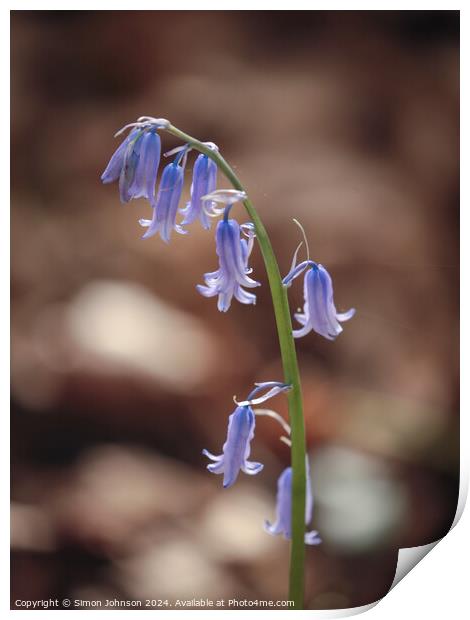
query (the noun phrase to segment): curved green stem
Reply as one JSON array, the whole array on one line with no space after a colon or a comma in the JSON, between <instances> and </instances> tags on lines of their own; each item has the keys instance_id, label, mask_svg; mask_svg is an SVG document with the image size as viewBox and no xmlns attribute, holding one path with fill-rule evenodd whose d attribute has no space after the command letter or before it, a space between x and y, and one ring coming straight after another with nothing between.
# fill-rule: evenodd
<instances>
[{"instance_id":1,"label":"curved green stem","mask_svg":"<svg viewBox=\"0 0 470 620\"><path fill-rule=\"evenodd\" d=\"M291 429L291 460L293 472L292 491L292 533L289 584L289 599L294 601L295 609L303 609L305 548L304 538L305 530L306 451L304 422L300 378L286 289L283 287L279 267L268 234L258 214L248 197L243 203L254 226L267 272L274 308L284 373L284 381L292 385L292 389L288 393L289 414ZM236 190L246 191L235 173L219 152L212 149L189 135L170 125L166 130L214 160Z\"/></svg>"}]
</instances>

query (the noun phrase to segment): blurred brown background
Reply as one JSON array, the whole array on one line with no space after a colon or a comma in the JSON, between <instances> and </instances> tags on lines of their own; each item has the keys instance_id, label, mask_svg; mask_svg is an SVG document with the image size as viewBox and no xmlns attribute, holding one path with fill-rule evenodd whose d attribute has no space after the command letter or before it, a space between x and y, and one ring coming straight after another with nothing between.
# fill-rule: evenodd
<instances>
[{"instance_id":1,"label":"blurred brown background","mask_svg":"<svg viewBox=\"0 0 470 620\"><path fill-rule=\"evenodd\" d=\"M263 533L262 520L274 518L275 480L289 459L274 421L259 418L251 456L265 463L264 473L252 478L241 475L236 485L224 492L220 478L207 473L201 448L220 453L234 394L244 398L253 382L281 378L275 328L261 256L255 248L252 260L255 276L262 281L256 308L234 304L226 316L217 312L215 299L203 299L195 290L204 272L217 268L213 236L194 224L188 237L175 236L168 247L157 237L142 242L138 220L150 211L142 199L121 207L116 186L102 186L99 177L118 142L112 133L141 114L165 117L192 135L216 142L242 178L271 235L284 273L300 236L292 216L305 225L313 257L328 268L334 280L338 308L357 307L357 314L334 344L312 334L298 341L316 505L313 523L325 542L308 550L307 605L312 608L350 607L370 603L386 593L393 579L398 547L423 545L445 534L453 519L458 489L458 349L459 13L448 12L12 12L12 18L12 598L133 599L217 598L286 599L288 543ZM300 282L291 289L292 309L303 301ZM282 397L271 405L286 414ZM192 165L189 161L185 194L187 199ZM178 143L164 135L167 150Z\"/></svg>"}]
</instances>

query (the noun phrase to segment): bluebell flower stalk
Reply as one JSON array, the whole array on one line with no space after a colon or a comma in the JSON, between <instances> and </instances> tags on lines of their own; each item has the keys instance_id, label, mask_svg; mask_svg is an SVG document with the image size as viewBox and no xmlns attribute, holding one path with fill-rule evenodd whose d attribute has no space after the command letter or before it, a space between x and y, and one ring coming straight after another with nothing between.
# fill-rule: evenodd
<instances>
[{"instance_id":1,"label":"bluebell flower stalk","mask_svg":"<svg viewBox=\"0 0 470 620\"><path fill-rule=\"evenodd\" d=\"M338 322L349 319L352 312L339 315L334 307L331 287L331 297L326 287L323 298L318 294L317 302L322 304L322 310L313 317L310 299L307 294L303 312L297 316L303 328L293 332L287 293L287 287L292 279L302 272L302 268L289 276L286 287L282 281L278 264L266 229L238 177L219 151L183 132L164 119L142 117L132 124L128 142L109 164L104 181L116 180L116 171L122 182L121 198L135 197L139 192L136 186L142 187L135 179L140 160L135 156L140 154L137 142L142 133L152 127L163 129L185 142L188 150L194 149L210 159L231 183L234 189L213 191L199 197L203 190L196 191L195 178L191 196L195 202L184 210L186 223L198 219L206 226L202 213L216 216L222 214L215 202L220 202L230 205L237 200L241 200L248 214L252 229L247 241L240 236L241 227L228 218L228 210L216 229L216 243L219 260L219 270L206 275L205 286L198 287L200 292L209 296L218 296L219 309L227 311L234 296L244 303L255 303L254 295L241 287L253 288L260 284L249 277L248 259L255 235L258 242L267 272L273 303L285 381L291 388L288 395L291 436L280 438L291 447L291 470L282 478L282 523L276 529L291 534L291 551L289 577L289 599L294 601L294 609L303 608L305 549L305 535L306 515L309 509L309 498L306 494L307 482L305 433L299 372L294 337L314 329L330 339L338 335ZM222 455L216 456L206 453L214 462L209 465L212 469L227 476L227 485L233 484L240 470L256 471L261 464L247 461L254 430L254 418L250 413L253 402L260 399L251 396L251 400L240 402L233 413ZM169 208L161 217L167 224L163 237L169 240L169 234L177 225ZM158 219L158 209L154 209L154 219L143 224L160 231L163 221ZM290 496L291 518L289 529L285 517Z\"/></svg>"},{"instance_id":2,"label":"bluebell flower stalk","mask_svg":"<svg viewBox=\"0 0 470 620\"><path fill-rule=\"evenodd\" d=\"M255 388L249 395L246 401L241 402L229 417L227 439L223 446L221 455L214 455L205 449L201 452L214 462L208 465L206 469L215 474L223 474L223 487L228 488L236 482L240 471L250 475L256 475L264 468L262 463L248 461L255 430L255 415L251 405L264 402L280 393L288 391L290 386L280 382L265 382L257 384ZM268 388L268 393L256 398L259 392Z\"/></svg>"},{"instance_id":3,"label":"bluebell flower stalk","mask_svg":"<svg viewBox=\"0 0 470 620\"><path fill-rule=\"evenodd\" d=\"M334 304L332 279L326 269L320 264L307 260L294 267L291 271L283 280L284 287L290 286L291 282L305 271L304 284L304 311L293 315L302 327L293 331L293 337L298 338L305 336L312 330L329 340L334 340L344 330L339 322L344 322L352 318L356 312L354 308L342 313L338 313Z\"/></svg>"},{"instance_id":4,"label":"bluebell flower stalk","mask_svg":"<svg viewBox=\"0 0 470 620\"><path fill-rule=\"evenodd\" d=\"M211 225L210 219L204 208L203 197L211 193L216 189L217 181L217 166L215 162L206 155L201 153L197 158L193 170L193 176L190 194L190 200L183 212L185 216L182 225L187 225L192 224L195 220L199 220L204 229L209 229ZM206 205L209 210L212 205Z\"/></svg>"},{"instance_id":5,"label":"bluebell flower stalk","mask_svg":"<svg viewBox=\"0 0 470 620\"><path fill-rule=\"evenodd\" d=\"M248 260L253 246L245 239L241 238L241 228L237 221L228 217L231 206L225 209L224 218L218 222L216 229L216 251L219 258L219 270L204 274L205 285L197 285L198 292L205 297L218 296L218 310L224 313L229 309L234 296L241 304L256 304L256 295L245 291L243 287L250 288L259 287L260 283L247 276L251 271L248 266Z\"/></svg>"},{"instance_id":6,"label":"bluebell flower stalk","mask_svg":"<svg viewBox=\"0 0 470 620\"><path fill-rule=\"evenodd\" d=\"M306 475L305 460L306 454L305 427L303 414L301 384L286 288L283 286L279 267L269 237L262 221L248 196L243 199L243 204L255 229L256 236L266 268L271 292L279 340L285 382L293 386L287 395L291 430L292 498L292 532L289 577L289 599L294 601L294 609L302 609L304 600L305 530L305 509ZM201 152L212 158L237 192L247 192L234 171L219 152L214 152L198 140L170 124L167 131Z\"/></svg>"},{"instance_id":7,"label":"bluebell flower stalk","mask_svg":"<svg viewBox=\"0 0 470 620\"><path fill-rule=\"evenodd\" d=\"M277 489L276 506L276 520L273 525L268 521L265 522L265 530L272 535L281 535L290 540L292 536L292 467L286 467L278 479ZM308 462L307 461L306 492L305 519L305 524L308 525L312 521L313 505L313 498L310 479ZM317 545L322 542L317 530L313 530L304 534L304 538L305 544L312 545Z\"/></svg>"}]
</instances>

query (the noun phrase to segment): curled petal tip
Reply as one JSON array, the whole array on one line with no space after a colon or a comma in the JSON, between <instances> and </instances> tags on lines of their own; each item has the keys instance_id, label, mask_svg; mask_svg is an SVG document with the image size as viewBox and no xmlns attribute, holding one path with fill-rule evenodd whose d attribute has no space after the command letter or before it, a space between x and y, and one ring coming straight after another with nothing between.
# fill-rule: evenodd
<instances>
[{"instance_id":1,"label":"curled petal tip","mask_svg":"<svg viewBox=\"0 0 470 620\"><path fill-rule=\"evenodd\" d=\"M264 529L267 533L271 535L275 535L273 531L273 526L269 520L265 520L263 525Z\"/></svg>"},{"instance_id":2,"label":"curled petal tip","mask_svg":"<svg viewBox=\"0 0 470 620\"><path fill-rule=\"evenodd\" d=\"M249 463L247 461L246 466L242 468L242 471L248 475L255 475L259 473L263 470L264 466L264 464L255 462Z\"/></svg>"},{"instance_id":3,"label":"curled petal tip","mask_svg":"<svg viewBox=\"0 0 470 620\"><path fill-rule=\"evenodd\" d=\"M337 316L338 321L344 322L354 317L356 313L356 309L355 308L351 308L351 309L343 313L338 313Z\"/></svg>"}]
</instances>

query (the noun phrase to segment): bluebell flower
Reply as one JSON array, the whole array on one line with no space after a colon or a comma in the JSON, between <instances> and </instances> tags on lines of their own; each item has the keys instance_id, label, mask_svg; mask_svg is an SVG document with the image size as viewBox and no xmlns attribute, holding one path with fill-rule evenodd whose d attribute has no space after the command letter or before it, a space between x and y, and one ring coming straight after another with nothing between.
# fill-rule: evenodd
<instances>
[{"instance_id":1,"label":"bluebell flower","mask_svg":"<svg viewBox=\"0 0 470 620\"><path fill-rule=\"evenodd\" d=\"M227 437L222 449L222 454L217 456L204 449L202 453L214 462L208 465L206 469L215 474L223 474L223 488L231 487L237 479L240 470L249 475L255 475L263 469L262 463L248 461L251 449L250 444L254 436L255 426L255 415L251 405L262 402L278 394L289 390L292 386L277 382L265 382L256 384L256 388L250 393L246 401L239 404L235 410L229 417ZM255 398L258 393L268 388L268 392L261 397Z\"/></svg>"},{"instance_id":2,"label":"bluebell flower","mask_svg":"<svg viewBox=\"0 0 470 620\"><path fill-rule=\"evenodd\" d=\"M211 193L216 189L217 177L217 166L213 160L204 154L200 154L197 158L193 170L193 176L190 194L191 198L183 212L185 216L182 226L193 223L198 218L205 229L209 229L211 224L208 216L203 207L202 197Z\"/></svg>"},{"instance_id":3,"label":"bluebell flower","mask_svg":"<svg viewBox=\"0 0 470 620\"><path fill-rule=\"evenodd\" d=\"M141 133L141 130L135 129L128 134L128 135L121 143L112 156L106 168L102 174L101 179L104 184L113 182L119 179L123 166L126 150L130 143L135 141Z\"/></svg>"},{"instance_id":4,"label":"bluebell flower","mask_svg":"<svg viewBox=\"0 0 470 620\"><path fill-rule=\"evenodd\" d=\"M161 151L161 142L156 126L147 124L133 129L120 145L111 158L109 163L101 177L102 183L110 183L119 179L119 189L121 202L126 203L134 198L145 197L153 204L155 193L155 187Z\"/></svg>"},{"instance_id":5,"label":"bluebell flower","mask_svg":"<svg viewBox=\"0 0 470 620\"><path fill-rule=\"evenodd\" d=\"M291 271L283 280L283 284L287 286L306 269L304 281L304 305L303 312L293 315L302 327L293 331L294 337L298 338L304 336L312 330L330 340L334 340L343 330L340 323L348 320L354 316L355 308L343 313L338 313L334 304L332 280L326 269L320 264L307 260L294 267Z\"/></svg>"},{"instance_id":6,"label":"bluebell flower","mask_svg":"<svg viewBox=\"0 0 470 620\"><path fill-rule=\"evenodd\" d=\"M163 240L168 243L173 229L182 234L188 233L180 225L176 224L176 218L178 211L178 206L182 193L184 177L184 169L179 163L180 159L178 156L173 163L167 165L163 171L155 203L153 207L153 216L151 220L145 219L138 220L140 224L148 229L143 236L144 239L154 235L158 232Z\"/></svg>"},{"instance_id":7,"label":"bluebell flower","mask_svg":"<svg viewBox=\"0 0 470 620\"><path fill-rule=\"evenodd\" d=\"M223 454L216 456L204 449L202 453L214 462L206 467L211 473L224 475L223 483L224 489L234 484L238 476L240 470L249 475L254 475L260 472L263 468L263 464L254 462L247 461L250 454L250 443L254 437L255 423L255 416L251 406L237 407L233 413L229 416L228 428L226 441L223 446Z\"/></svg>"},{"instance_id":8,"label":"bluebell flower","mask_svg":"<svg viewBox=\"0 0 470 620\"><path fill-rule=\"evenodd\" d=\"M272 535L282 535L287 539L291 539L292 535L291 527L292 517L292 467L287 467L281 474L278 480L276 504L276 520L273 525L268 521L265 522L265 530ZM305 509L305 524L307 525L311 522L313 509L313 498L310 479L308 463L307 464L306 506ZM317 531L313 530L306 533L304 539L306 544L313 545L317 545L322 543Z\"/></svg>"},{"instance_id":9,"label":"bluebell flower","mask_svg":"<svg viewBox=\"0 0 470 620\"><path fill-rule=\"evenodd\" d=\"M240 237L240 226L236 220L228 218L230 207L228 207L222 220L218 222L216 229L216 251L219 258L219 270L204 274L205 285L197 285L197 289L203 296L208 297L218 296L218 310L225 313L230 307L233 296L240 302L244 304L256 304L256 295L245 291L242 287L254 288L261 284L247 276L251 271L248 267L248 259L252 249L253 234L249 232L250 242Z\"/></svg>"}]
</instances>

